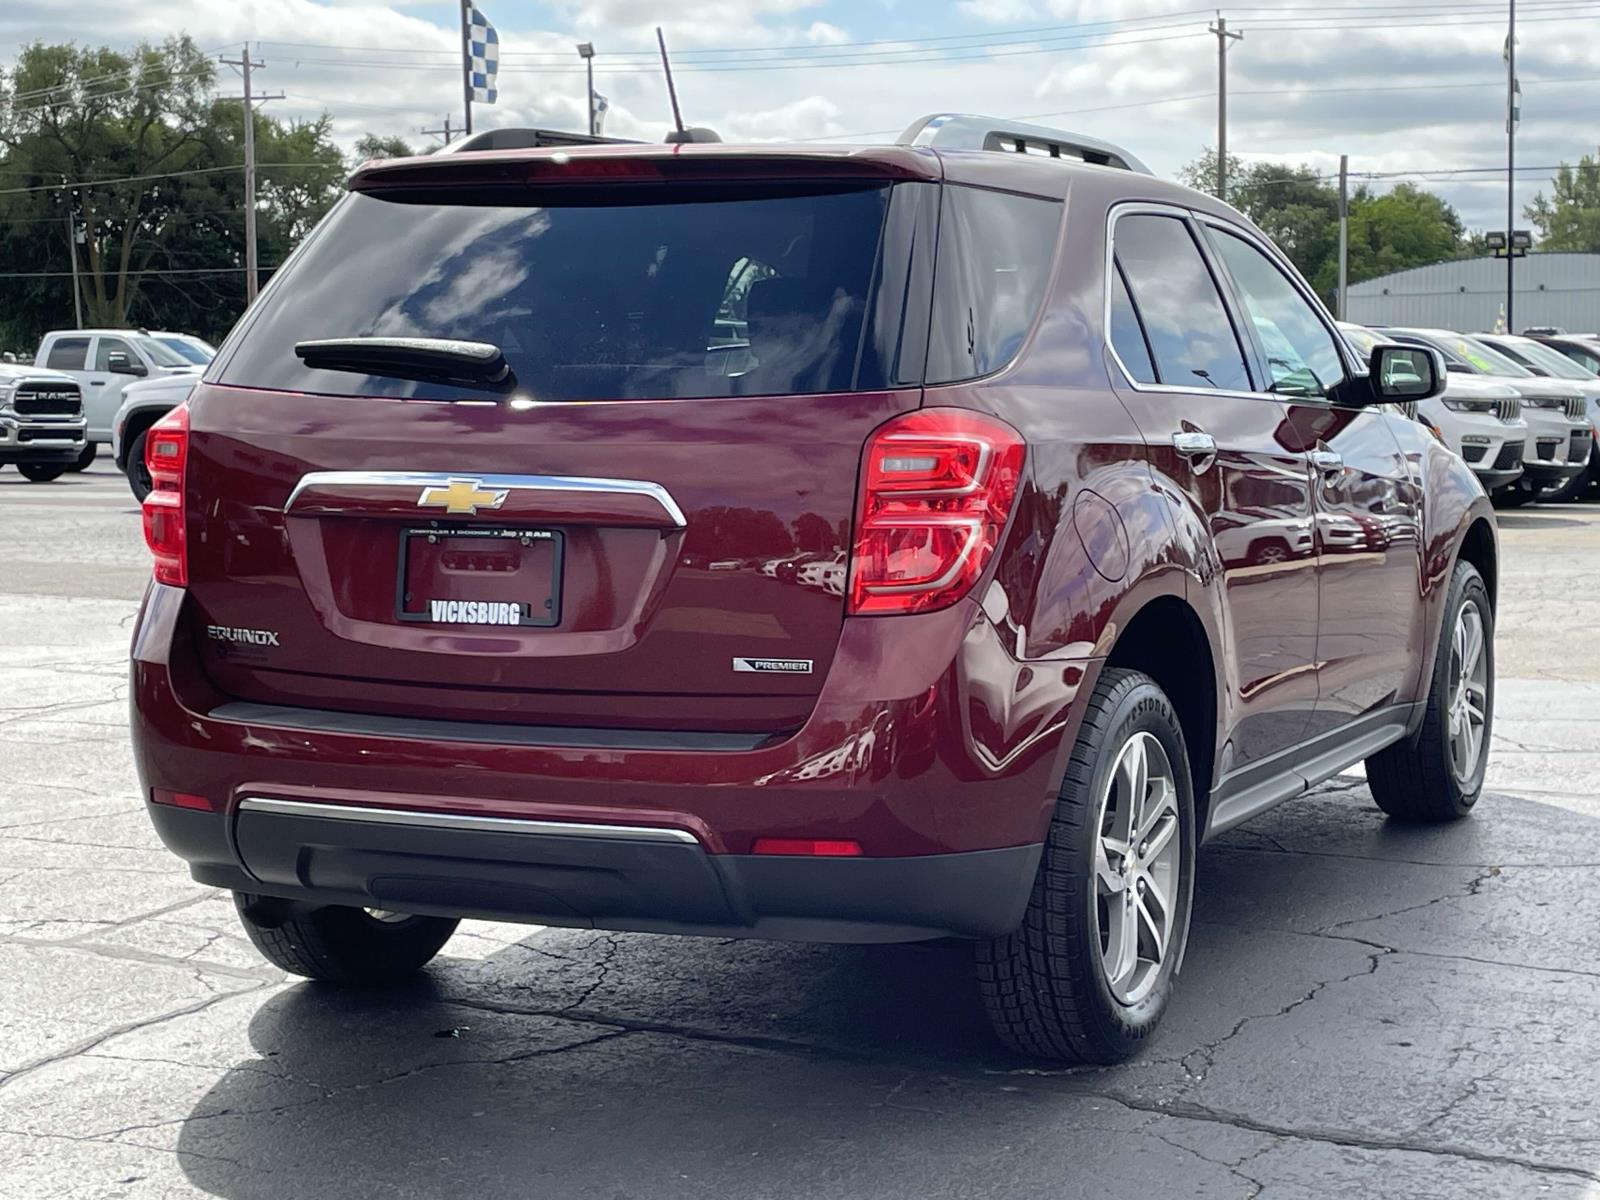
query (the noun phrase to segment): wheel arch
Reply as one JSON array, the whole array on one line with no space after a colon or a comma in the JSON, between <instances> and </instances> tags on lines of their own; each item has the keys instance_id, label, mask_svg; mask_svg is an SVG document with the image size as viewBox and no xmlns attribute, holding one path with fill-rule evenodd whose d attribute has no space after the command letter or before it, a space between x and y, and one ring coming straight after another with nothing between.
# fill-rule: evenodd
<instances>
[{"instance_id":1,"label":"wheel arch","mask_svg":"<svg viewBox=\"0 0 1600 1200\"><path fill-rule=\"evenodd\" d=\"M176 405L153 406L133 410L128 414L118 445L116 464L119 470L126 470L130 446L140 434L145 432Z\"/></svg>"},{"instance_id":2,"label":"wheel arch","mask_svg":"<svg viewBox=\"0 0 1600 1200\"><path fill-rule=\"evenodd\" d=\"M1104 665L1141 671L1153 678L1171 700L1182 729L1195 792L1196 830L1205 829L1213 783L1217 748L1219 686L1216 659L1202 619L1181 595L1167 594L1150 599L1132 617L1116 637Z\"/></svg>"},{"instance_id":3,"label":"wheel arch","mask_svg":"<svg viewBox=\"0 0 1600 1200\"><path fill-rule=\"evenodd\" d=\"M1471 563L1483 577L1491 606L1497 606L1498 562L1497 543L1491 519L1479 513L1472 521L1462 536L1457 552L1457 558Z\"/></svg>"}]
</instances>

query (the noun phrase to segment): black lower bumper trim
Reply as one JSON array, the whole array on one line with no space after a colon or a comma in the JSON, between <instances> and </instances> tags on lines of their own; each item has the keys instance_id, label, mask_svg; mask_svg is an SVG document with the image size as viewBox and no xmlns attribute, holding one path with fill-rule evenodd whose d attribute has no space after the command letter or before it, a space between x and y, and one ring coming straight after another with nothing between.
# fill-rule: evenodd
<instances>
[{"instance_id":1,"label":"black lower bumper trim","mask_svg":"<svg viewBox=\"0 0 1600 1200\"><path fill-rule=\"evenodd\" d=\"M1042 847L1035 845L927 856L831 858L708 854L699 844L428 827L245 810L232 822L223 815L150 804L149 811L163 842L189 862L199 883L311 903L597 929L826 942L894 942L946 937L987 938L1016 929L1026 906Z\"/></svg>"}]
</instances>

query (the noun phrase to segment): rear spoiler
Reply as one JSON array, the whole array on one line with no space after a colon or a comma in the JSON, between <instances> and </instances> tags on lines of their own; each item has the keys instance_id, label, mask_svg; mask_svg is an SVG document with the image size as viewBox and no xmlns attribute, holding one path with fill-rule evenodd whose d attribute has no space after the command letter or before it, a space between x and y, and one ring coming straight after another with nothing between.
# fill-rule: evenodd
<instances>
[{"instance_id":1,"label":"rear spoiler","mask_svg":"<svg viewBox=\"0 0 1600 1200\"><path fill-rule=\"evenodd\" d=\"M720 181L752 183L794 181L822 182L940 180L944 172L936 155L921 149L897 146L836 150L630 143L621 145L584 144L563 148L525 148L369 161L356 170L348 182L349 190L364 193L462 187L537 187L566 185L691 183Z\"/></svg>"}]
</instances>

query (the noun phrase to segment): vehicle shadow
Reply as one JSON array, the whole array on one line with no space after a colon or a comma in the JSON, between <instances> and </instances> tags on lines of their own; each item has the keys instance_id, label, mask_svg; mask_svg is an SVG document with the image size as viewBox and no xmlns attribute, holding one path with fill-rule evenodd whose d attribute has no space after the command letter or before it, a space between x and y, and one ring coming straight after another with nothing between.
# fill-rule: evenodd
<instances>
[{"instance_id":1,"label":"vehicle shadow","mask_svg":"<svg viewBox=\"0 0 1600 1200\"><path fill-rule=\"evenodd\" d=\"M1194 926L1179 997L1153 1046L1122 1068L1067 1068L1010 1057L992 1038L980 1008L967 945L818 946L543 930L474 957L442 958L417 980L388 991L349 991L302 983L272 995L248 1020L249 1058L236 1062L192 1108L175 1147L189 1182L210 1194L235 1198L418 1196L520 1197L930 1195L930 1179L977 1181L976 1156L1056 1165L1059 1195L1094 1195L1123 1169L1094 1157L1150 1119L1105 1097L1190 1086L1189 1058L1230 1038L1242 1014L1293 1010L1328 980L1365 976L1371 945L1309 934L1316 928L1424 906L1434 895L1463 893L1484 855L1496 853L1487 822L1421 829L1384 823L1366 802L1292 804L1201 852ZM1538 837L1550 817L1528 801L1491 797L1516 839ZM1388 1068L1373 1058L1374 1088Z\"/></svg>"}]
</instances>

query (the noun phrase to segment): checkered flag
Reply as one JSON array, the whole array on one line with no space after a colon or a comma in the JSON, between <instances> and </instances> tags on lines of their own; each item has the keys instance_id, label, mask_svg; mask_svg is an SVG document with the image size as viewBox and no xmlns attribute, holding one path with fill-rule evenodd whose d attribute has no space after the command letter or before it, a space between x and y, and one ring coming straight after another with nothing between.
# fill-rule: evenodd
<instances>
[{"instance_id":1,"label":"checkered flag","mask_svg":"<svg viewBox=\"0 0 1600 1200\"><path fill-rule=\"evenodd\" d=\"M497 30L474 4L467 5L467 32L470 80L474 102L492 104L496 102L499 43Z\"/></svg>"}]
</instances>

